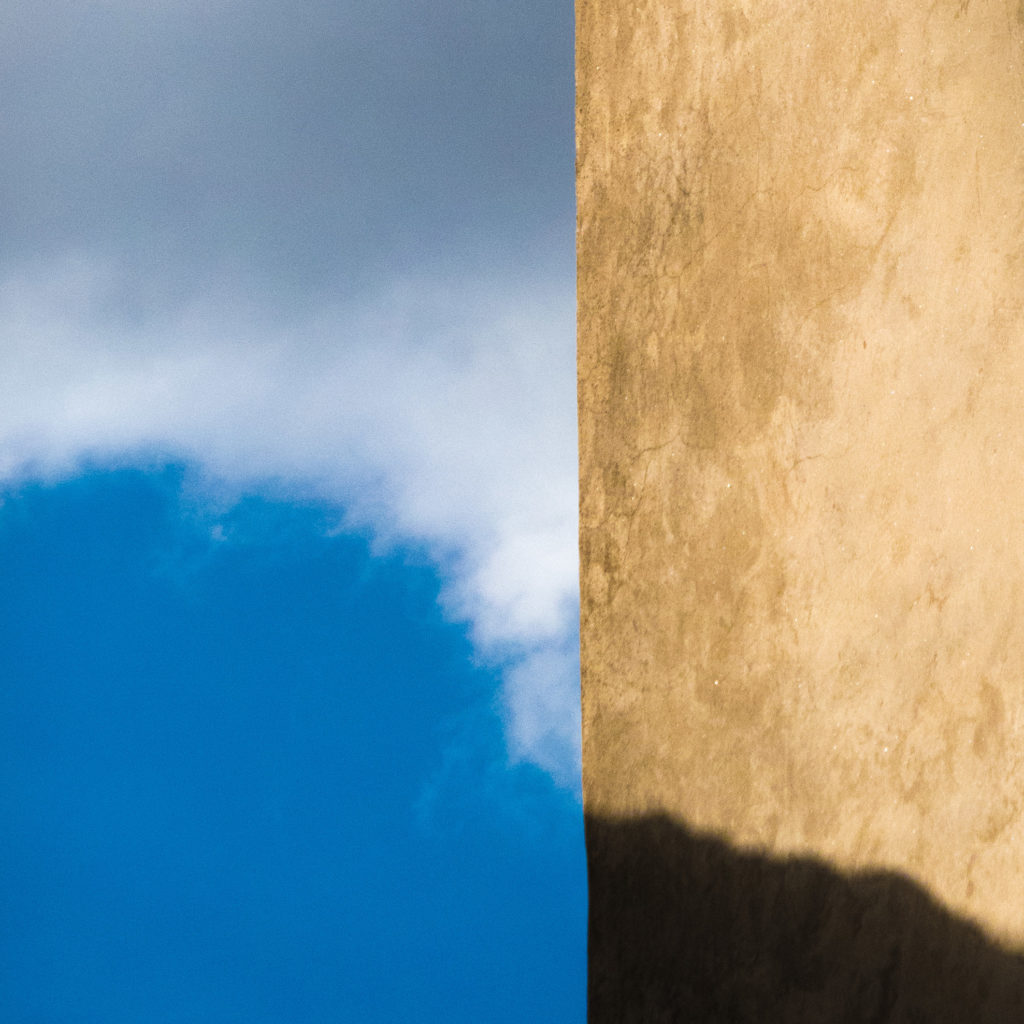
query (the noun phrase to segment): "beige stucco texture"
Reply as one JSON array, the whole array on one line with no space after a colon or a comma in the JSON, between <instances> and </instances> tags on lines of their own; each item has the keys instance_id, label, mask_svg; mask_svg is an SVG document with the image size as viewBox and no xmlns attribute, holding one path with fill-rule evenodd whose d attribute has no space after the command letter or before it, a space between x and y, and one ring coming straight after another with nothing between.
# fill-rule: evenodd
<instances>
[{"instance_id":1,"label":"beige stucco texture","mask_svg":"<svg viewBox=\"0 0 1024 1024\"><path fill-rule=\"evenodd\" d=\"M794 2L790 0L577 0L579 326L584 794L587 813L612 820L659 812L744 849L814 856L842 871L878 867L905 872L941 904L1010 944L1024 942L1024 9L1014 0Z\"/></svg>"}]
</instances>

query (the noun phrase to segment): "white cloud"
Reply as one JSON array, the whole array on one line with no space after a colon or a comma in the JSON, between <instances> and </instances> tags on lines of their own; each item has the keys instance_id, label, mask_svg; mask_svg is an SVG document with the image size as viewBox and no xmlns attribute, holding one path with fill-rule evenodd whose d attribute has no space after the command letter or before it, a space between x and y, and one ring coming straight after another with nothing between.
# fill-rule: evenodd
<instances>
[{"instance_id":1,"label":"white cloud","mask_svg":"<svg viewBox=\"0 0 1024 1024\"><path fill-rule=\"evenodd\" d=\"M576 633L571 633L558 645L539 645L515 661L506 669L502 696L506 715L506 732L511 754L517 758L534 762L552 774L557 781L566 786L579 785L580 753L579 748L578 649L575 644Z\"/></svg>"},{"instance_id":2,"label":"white cloud","mask_svg":"<svg viewBox=\"0 0 1024 1024\"><path fill-rule=\"evenodd\" d=\"M332 501L345 508L349 524L371 527L381 544L412 543L426 547L449 581L442 599L450 615L467 623L481 660L504 667L504 710L510 754L539 764L563 782L576 779L579 761L578 702L575 645L577 609L574 306L572 279L544 267L517 280L410 281L343 306L324 301L302 318L284 322L253 306L198 304L163 319L130 318L123 311L124 275L91 259L28 266L0 283L0 478L58 477L74 473L84 461L119 461L165 455L193 460L214 480L239 492L274 486Z\"/></svg>"}]
</instances>

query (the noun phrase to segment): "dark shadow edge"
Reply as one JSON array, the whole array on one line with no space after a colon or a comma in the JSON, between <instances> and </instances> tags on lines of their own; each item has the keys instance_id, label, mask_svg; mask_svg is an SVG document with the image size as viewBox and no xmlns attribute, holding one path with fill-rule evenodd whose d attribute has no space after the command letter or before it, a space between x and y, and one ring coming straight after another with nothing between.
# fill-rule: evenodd
<instances>
[{"instance_id":1,"label":"dark shadow edge","mask_svg":"<svg viewBox=\"0 0 1024 1024\"><path fill-rule=\"evenodd\" d=\"M877 1024L1013 1024L1024 1021L1024 957L992 940L975 924L945 909L917 883L896 871L844 873L812 857L781 858L737 848L720 838L697 832L663 814L615 820L586 813L585 822L590 906L588 933L588 1019L592 1024L677 1021L698 1024Z\"/></svg>"}]
</instances>

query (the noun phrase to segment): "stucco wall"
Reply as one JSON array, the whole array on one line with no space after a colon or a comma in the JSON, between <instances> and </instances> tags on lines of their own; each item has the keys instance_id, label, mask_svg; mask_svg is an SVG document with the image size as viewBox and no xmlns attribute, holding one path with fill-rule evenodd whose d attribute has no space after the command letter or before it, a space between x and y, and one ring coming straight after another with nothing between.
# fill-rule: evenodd
<instances>
[{"instance_id":1,"label":"stucco wall","mask_svg":"<svg viewBox=\"0 0 1024 1024\"><path fill-rule=\"evenodd\" d=\"M1015 0L775 2L577 0L579 344L584 785L592 885L608 878L607 828L655 814L739 852L808 857L846 878L872 868L896 872L935 906L1007 948L1024 944L1024 10Z\"/></svg>"}]
</instances>

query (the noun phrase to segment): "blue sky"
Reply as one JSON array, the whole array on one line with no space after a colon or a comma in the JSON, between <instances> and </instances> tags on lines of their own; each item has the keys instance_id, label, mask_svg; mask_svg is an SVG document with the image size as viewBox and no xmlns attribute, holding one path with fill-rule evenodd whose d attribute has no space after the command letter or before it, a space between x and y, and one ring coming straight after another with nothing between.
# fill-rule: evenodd
<instances>
[{"instance_id":1,"label":"blue sky","mask_svg":"<svg viewBox=\"0 0 1024 1024\"><path fill-rule=\"evenodd\" d=\"M272 2L268 0L9 0L0 9L4 168L0 182L0 784L0 1020L22 1023L584 1020L585 878L579 801L571 4Z\"/></svg>"}]
</instances>

